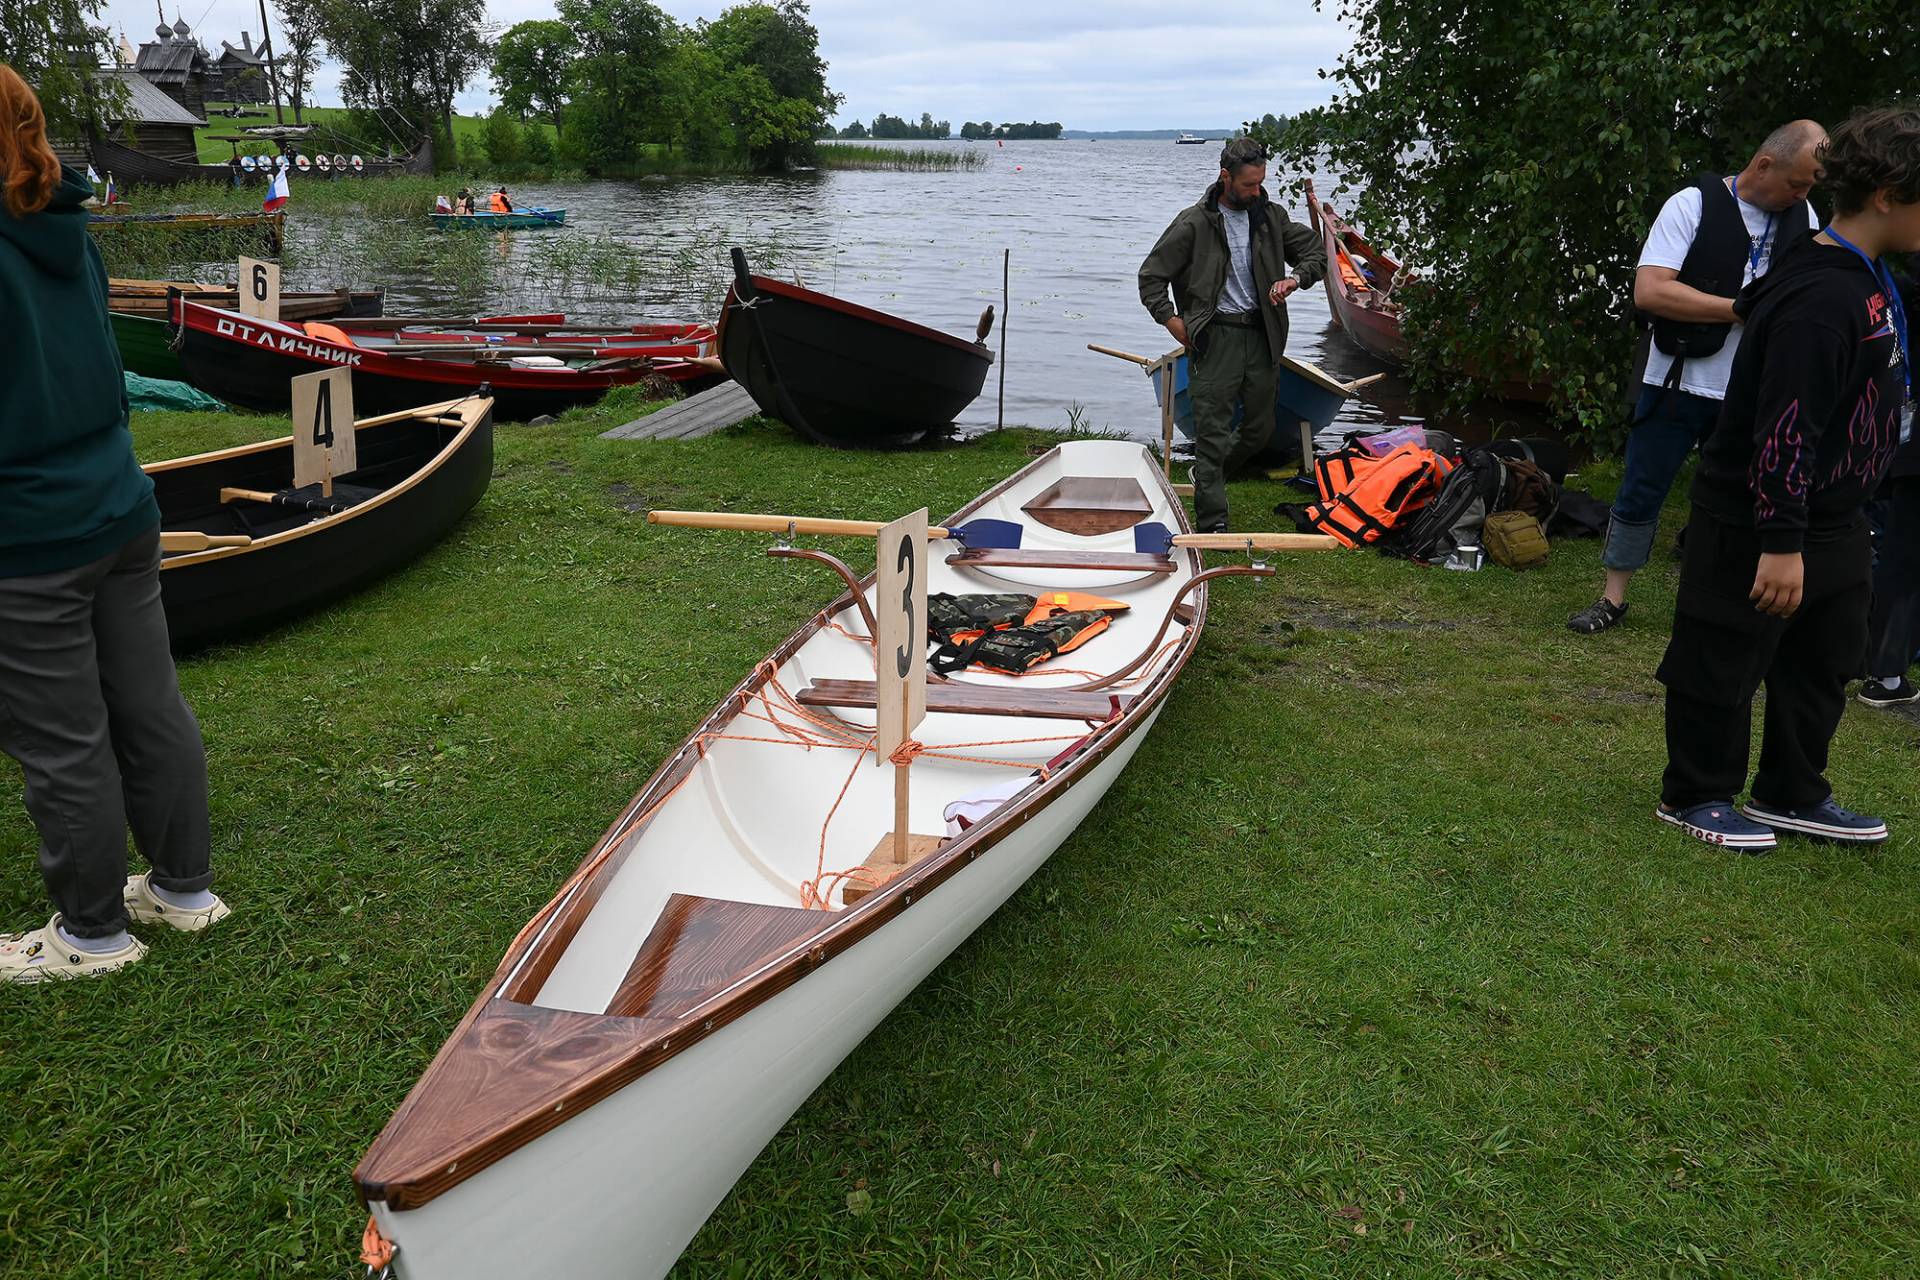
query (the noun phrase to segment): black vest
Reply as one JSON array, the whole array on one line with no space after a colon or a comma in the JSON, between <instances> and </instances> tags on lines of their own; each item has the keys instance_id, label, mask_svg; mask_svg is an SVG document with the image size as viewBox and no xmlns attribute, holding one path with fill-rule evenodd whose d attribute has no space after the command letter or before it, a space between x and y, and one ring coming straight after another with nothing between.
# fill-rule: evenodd
<instances>
[{"instance_id":1,"label":"black vest","mask_svg":"<svg viewBox=\"0 0 1920 1280\"><path fill-rule=\"evenodd\" d=\"M1702 197L1701 220L1677 277L1679 282L1707 294L1731 300L1739 295L1754 244L1737 202L1722 177L1707 174L1695 184ZM1686 358L1710 356L1722 350L1731 324L1683 322L1655 316L1652 327L1654 344L1664 353L1676 357L1667 383L1678 386L1680 366Z\"/></svg>"}]
</instances>

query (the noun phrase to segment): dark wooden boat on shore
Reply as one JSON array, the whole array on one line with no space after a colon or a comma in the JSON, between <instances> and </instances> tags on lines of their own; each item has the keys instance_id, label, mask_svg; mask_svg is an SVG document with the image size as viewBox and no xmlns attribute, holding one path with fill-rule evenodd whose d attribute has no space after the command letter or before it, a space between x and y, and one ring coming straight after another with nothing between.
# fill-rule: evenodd
<instances>
[{"instance_id":1,"label":"dark wooden boat on shore","mask_svg":"<svg viewBox=\"0 0 1920 1280\"><path fill-rule=\"evenodd\" d=\"M217 235L222 236L253 235L274 254L281 252L284 240L285 208L272 212L237 214L215 213L89 214L88 229L97 234L118 234L142 230L163 230L176 235Z\"/></svg>"},{"instance_id":2,"label":"dark wooden boat on shore","mask_svg":"<svg viewBox=\"0 0 1920 1280\"><path fill-rule=\"evenodd\" d=\"M236 290L222 286L185 282L151 281L115 278L109 281L110 318L124 369L142 376L184 382L188 376L171 346L171 334L167 321L167 291L178 290L194 300L229 310L237 306ZM381 316L384 305L384 290L365 291L299 292L281 294L281 318L292 321Z\"/></svg>"},{"instance_id":3,"label":"dark wooden boat on shore","mask_svg":"<svg viewBox=\"0 0 1920 1280\"><path fill-rule=\"evenodd\" d=\"M733 249L734 276L719 321L719 354L728 374L744 386L764 413L784 421L812 440L841 447L907 445L949 425L980 393L994 357L983 342L991 326L991 309L983 316L974 342L836 298L749 272L743 252Z\"/></svg>"},{"instance_id":4,"label":"dark wooden boat on shore","mask_svg":"<svg viewBox=\"0 0 1920 1280\"><path fill-rule=\"evenodd\" d=\"M250 544L164 554L159 575L172 646L179 652L243 634L334 601L410 561L440 540L474 506L487 488L492 468L492 403L486 397L471 397L356 423L358 469L334 480L332 498L322 498L318 484L292 490L292 439L284 438L147 465L162 515L162 533L250 538Z\"/></svg>"},{"instance_id":5,"label":"dark wooden boat on shore","mask_svg":"<svg viewBox=\"0 0 1920 1280\"><path fill-rule=\"evenodd\" d=\"M99 135L89 145L94 166L99 173L112 175L119 185L170 186L194 182L229 184L234 180L230 163L191 163L152 154ZM362 159L358 166L349 164L341 174L359 176L387 176L399 174L431 175L435 169L432 141L423 141L410 155L389 160ZM263 183L266 179L267 168L256 169Z\"/></svg>"},{"instance_id":6,"label":"dark wooden boat on shore","mask_svg":"<svg viewBox=\"0 0 1920 1280\"><path fill-rule=\"evenodd\" d=\"M233 405L262 412L287 412L292 377L335 366L352 369L356 409L378 415L436 399L484 392L493 398L496 417L518 422L598 401L610 389L656 377L695 389L723 377L712 355L712 332L702 325L643 327L675 330L670 336L631 332L572 336L563 331L564 317L502 317L545 330L536 336L511 323L486 327L475 340L436 329L416 334L405 333L406 320L364 321L352 333L337 323L261 321L178 297L168 314L180 360L191 384Z\"/></svg>"}]
</instances>

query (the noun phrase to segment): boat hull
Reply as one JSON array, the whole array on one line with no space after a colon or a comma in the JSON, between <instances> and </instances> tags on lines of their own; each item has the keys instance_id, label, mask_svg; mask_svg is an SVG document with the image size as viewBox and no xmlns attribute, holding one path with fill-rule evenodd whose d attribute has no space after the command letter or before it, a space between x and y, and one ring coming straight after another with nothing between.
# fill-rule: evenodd
<instances>
[{"instance_id":1,"label":"boat hull","mask_svg":"<svg viewBox=\"0 0 1920 1280\"><path fill-rule=\"evenodd\" d=\"M987 348L904 320L765 277L747 276L742 268L727 295L719 326L719 355L729 374L747 390L764 413L784 421L814 441L840 447L900 447L948 427L980 394L993 359Z\"/></svg>"},{"instance_id":2,"label":"boat hull","mask_svg":"<svg viewBox=\"0 0 1920 1280\"><path fill-rule=\"evenodd\" d=\"M1084 819L1128 764L1160 712L1157 706L1066 794L937 889L938 911L907 912L757 1008L593 1107L591 1122L560 1126L419 1208L397 1214L378 1202L369 1205L384 1234L400 1246L394 1269L403 1280L562 1275L572 1280L649 1280L664 1276L731 1187L802 1103L895 1006L1037 871Z\"/></svg>"},{"instance_id":3,"label":"boat hull","mask_svg":"<svg viewBox=\"0 0 1920 1280\"><path fill-rule=\"evenodd\" d=\"M519 368L460 360L393 356L345 346L282 326L273 326L220 310L182 302L172 310L173 326L180 331L179 360L194 386L231 404L260 412L287 413L291 404L290 380L295 376L340 366L352 369L355 413L370 416L482 392L493 397L497 419L522 421L597 402L614 386L638 383L649 375L642 365L602 372Z\"/></svg>"},{"instance_id":4,"label":"boat hull","mask_svg":"<svg viewBox=\"0 0 1920 1280\"><path fill-rule=\"evenodd\" d=\"M1313 436L1331 425L1348 397L1322 386L1289 366L1282 364L1277 378L1274 429L1267 446L1254 460L1270 464L1296 463L1301 457L1299 425L1304 422ZM1190 391L1188 358L1182 355L1174 365L1174 423L1184 438L1194 439L1195 422ZM1164 395L1164 369L1154 374L1156 402ZM1244 404L1236 404L1232 425L1237 430L1244 419Z\"/></svg>"},{"instance_id":5,"label":"boat hull","mask_svg":"<svg viewBox=\"0 0 1920 1280\"><path fill-rule=\"evenodd\" d=\"M430 214L433 225L440 230L477 230L492 231L534 229L564 226L567 214L565 209L540 209L502 214L482 211L471 214Z\"/></svg>"},{"instance_id":6,"label":"boat hull","mask_svg":"<svg viewBox=\"0 0 1920 1280\"><path fill-rule=\"evenodd\" d=\"M304 516L287 520L288 530L262 539L231 505L219 501L222 486L274 492L287 486L293 470L290 440L150 465L164 530L256 535L254 546L164 557L159 576L171 643L177 652L240 636L338 600L409 562L439 541L484 495L492 470L492 417L485 411L469 429L406 421L358 429L358 471L340 480L344 484L389 473L400 477L382 494L342 514L309 524Z\"/></svg>"},{"instance_id":7,"label":"boat hull","mask_svg":"<svg viewBox=\"0 0 1920 1280\"><path fill-rule=\"evenodd\" d=\"M113 312L109 318L125 371L149 378L185 382L188 375L170 345L170 331L164 319Z\"/></svg>"}]
</instances>

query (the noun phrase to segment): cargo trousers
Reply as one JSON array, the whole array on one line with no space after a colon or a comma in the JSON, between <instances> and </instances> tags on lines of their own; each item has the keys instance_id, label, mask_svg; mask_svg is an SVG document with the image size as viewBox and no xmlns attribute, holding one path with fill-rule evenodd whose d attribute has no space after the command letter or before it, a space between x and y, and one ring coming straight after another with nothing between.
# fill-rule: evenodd
<instances>
[{"instance_id":1,"label":"cargo trousers","mask_svg":"<svg viewBox=\"0 0 1920 1280\"><path fill-rule=\"evenodd\" d=\"M127 833L152 868L150 884L188 894L210 886L208 778L200 725L179 690L160 593L158 527L89 564L50 573L0 578L0 750L18 761L24 774L26 808L40 838L39 861L44 883L69 933L77 937L110 936L128 923L122 897L127 871Z\"/></svg>"},{"instance_id":2,"label":"cargo trousers","mask_svg":"<svg viewBox=\"0 0 1920 1280\"><path fill-rule=\"evenodd\" d=\"M1202 532L1226 530L1228 519L1226 477L1261 453L1272 436L1278 365L1257 311L1251 327L1227 323L1216 317L1203 331L1204 354L1190 350L1189 388L1193 408L1195 461L1193 475L1196 528ZM1234 412L1244 402L1245 410L1237 434L1233 425Z\"/></svg>"}]
</instances>

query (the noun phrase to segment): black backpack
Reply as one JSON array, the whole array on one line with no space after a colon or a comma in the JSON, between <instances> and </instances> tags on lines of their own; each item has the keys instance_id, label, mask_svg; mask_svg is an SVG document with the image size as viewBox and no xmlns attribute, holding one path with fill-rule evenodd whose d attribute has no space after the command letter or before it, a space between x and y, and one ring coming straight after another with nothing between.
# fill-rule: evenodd
<instances>
[{"instance_id":1,"label":"black backpack","mask_svg":"<svg viewBox=\"0 0 1920 1280\"><path fill-rule=\"evenodd\" d=\"M1496 510L1505 487L1506 469L1501 459L1484 447L1467 449L1432 501L1412 521L1383 540L1382 549L1392 555L1423 562L1435 562L1446 558L1461 540L1474 541L1486 516Z\"/></svg>"}]
</instances>

